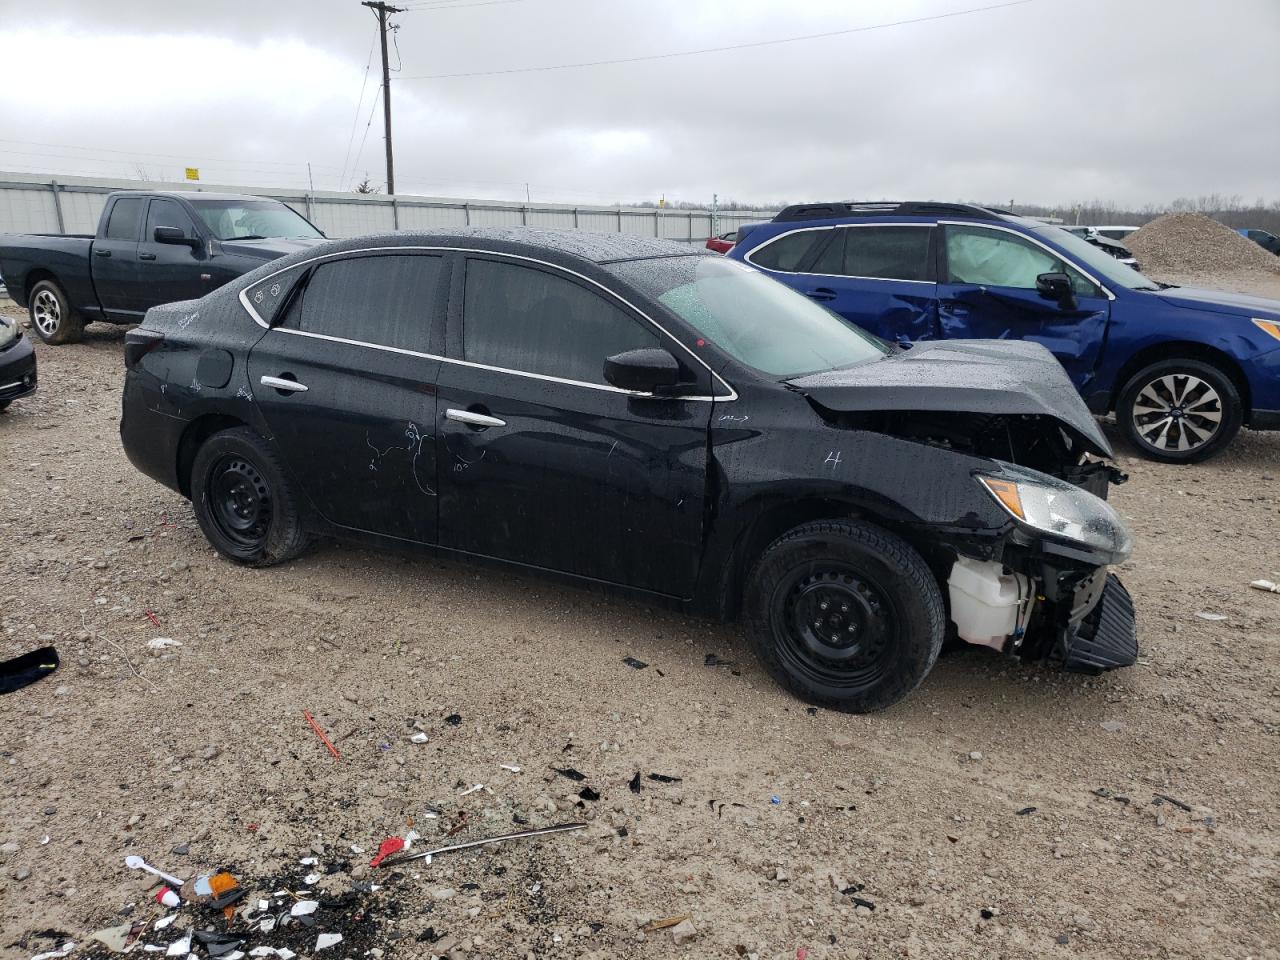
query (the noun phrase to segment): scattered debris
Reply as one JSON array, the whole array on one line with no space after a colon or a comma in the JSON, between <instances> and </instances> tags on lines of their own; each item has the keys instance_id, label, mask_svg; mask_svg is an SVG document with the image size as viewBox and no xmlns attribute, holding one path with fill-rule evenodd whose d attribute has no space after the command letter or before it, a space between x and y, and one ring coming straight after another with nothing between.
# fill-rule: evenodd
<instances>
[{"instance_id":1,"label":"scattered debris","mask_svg":"<svg viewBox=\"0 0 1280 960\"><path fill-rule=\"evenodd\" d=\"M332 947L343 940L342 935L337 933L323 933L318 935L315 950L318 951Z\"/></svg>"},{"instance_id":2,"label":"scattered debris","mask_svg":"<svg viewBox=\"0 0 1280 960\"><path fill-rule=\"evenodd\" d=\"M1228 615L1205 611L1200 611L1195 614L1196 617L1202 620L1213 622L1224 621L1228 619Z\"/></svg>"},{"instance_id":3,"label":"scattered debris","mask_svg":"<svg viewBox=\"0 0 1280 960\"><path fill-rule=\"evenodd\" d=\"M586 775L573 768L552 768L559 774L571 780L578 782L586 780Z\"/></svg>"},{"instance_id":4,"label":"scattered debris","mask_svg":"<svg viewBox=\"0 0 1280 960\"><path fill-rule=\"evenodd\" d=\"M1158 805L1162 803L1168 803L1186 812L1193 812L1193 808L1184 802L1167 795L1161 794L1154 794L1153 799L1153 804Z\"/></svg>"},{"instance_id":5,"label":"scattered debris","mask_svg":"<svg viewBox=\"0 0 1280 960\"><path fill-rule=\"evenodd\" d=\"M427 743L429 739L427 734L423 732L417 732L410 736L409 739L412 743L419 744L423 744Z\"/></svg>"},{"instance_id":6,"label":"scattered debris","mask_svg":"<svg viewBox=\"0 0 1280 960\"><path fill-rule=\"evenodd\" d=\"M403 850L405 845L404 838L398 837L389 837L383 840L380 845L377 853L370 863L370 867L379 867L386 858Z\"/></svg>"},{"instance_id":7,"label":"scattered debris","mask_svg":"<svg viewBox=\"0 0 1280 960\"><path fill-rule=\"evenodd\" d=\"M304 717L325 746L335 759L340 759L339 753L310 713L309 711L303 710Z\"/></svg>"},{"instance_id":8,"label":"scattered debris","mask_svg":"<svg viewBox=\"0 0 1280 960\"><path fill-rule=\"evenodd\" d=\"M1113 793L1109 788L1101 787L1090 792L1099 798L1112 799L1123 804L1127 805L1132 801L1126 796Z\"/></svg>"},{"instance_id":9,"label":"scattered debris","mask_svg":"<svg viewBox=\"0 0 1280 960\"><path fill-rule=\"evenodd\" d=\"M461 715L454 713L445 718L446 723L453 726L461 725L462 719Z\"/></svg>"},{"instance_id":10,"label":"scattered debris","mask_svg":"<svg viewBox=\"0 0 1280 960\"><path fill-rule=\"evenodd\" d=\"M318 901L310 900L300 900L293 904L290 910L290 916L297 917L307 916L315 912L319 906Z\"/></svg>"},{"instance_id":11,"label":"scattered debris","mask_svg":"<svg viewBox=\"0 0 1280 960\"><path fill-rule=\"evenodd\" d=\"M681 783L683 778L656 773L649 773L648 779L655 782L666 783Z\"/></svg>"},{"instance_id":12,"label":"scattered debris","mask_svg":"<svg viewBox=\"0 0 1280 960\"><path fill-rule=\"evenodd\" d=\"M149 609L144 610L146 616L156 628L160 628L162 625L153 611Z\"/></svg>"},{"instance_id":13,"label":"scattered debris","mask_svg":"<svg viewBox=\"0 0 1280 960\"><path fill-rule=\"evenodd\" d=\"M578 795L581 799L592 802L599 800L601 795L596 791L587 785L580 791Z\"/></svg>"},{"instance_id":14,"label":"scattered debris","mask_svg":"<svg viewBox=\"0 0 1280 960\"><path fill-rule=\"evenodd\" d=\"M155 900L162 905L171 908L175 908L181 905L181 899L178 894L168 887L162 887L157 892L155 896Z\"/></svg>"},{"instance_id":15,"label":"scattered debris","mask_svg":"<svg viewBox=\"0 0 1280 960\"><path fill-rule=\"evenodd\" d=\"M638 770L630 781L629 780L628 786L631 792L638 794L641 792L641 775Z\"/></svg>"},{"instance_id":16,"label":"scattered debris","mask_svg":"<svg viewBox=\"0 0 1280 960\"><path fill-rule=\"evenodd\" d=\"M26 687L53 672L58 668L60 662L55 647L46 646L0 663L0 693L7 693Z\"/></svg>"},{"instance_id":17,"label":"scattered debris","mask_svg":"<svg viewBox=\"0 0 1280 960\"><path fill-rule=\"evenodd\" d=\"M623 662L634 669L640 670L648 667L648 663L642 661L630 656L623 657Z\"/></svg>"},{"instance_id":18,"label":"scattered debris","mask_svg":"<svg viewBox=\"0 0 1280 960\"><path fill-rule=\"evenodd\" d=\"M1025 816L1030 814L1036 812L1038 808L1034 806L1028 806L1016 811L1016 816Z\"/></svg>"},{"instance_id":19,"label":"scattered debris","mask_svg":"<svg viewBox=\"0 0 1280 960\"><path fill-rule=\"evenodd\" d=\"M493 791L484 784L477 783L461 792L458 796L467 796L478 791L482 790L492 795Z\"/></svg>"},{"instance_id":20,"label":"scattered debris","mask_svg":"<svg viewBox=\"0 0 1280 960\"><path fill-rule=\"evenodd\" d=\"M770 796L770 803L773 805L780 805L782 801L780 796L775 794Z\"/></svg>"},{"instance_id":21,"label":"scattered debris","mask_svg":"<svg viewBox=\"0 0 1280 960\"><path fill-rule=\"evenodd\" d=\"M1107 720L1100 723L1100 727L1105 731L1111 733L1119 732L1124 728L1124 724L1122 722L1115 720Z\"/></svg>"},{"instance_id":22,"label":"scattered debris","mask_svg":"<svg viewBox=\"0 0 1280 960\"><path fill-rule=\"evenodd\" d=\"M714 653L707 653L704 659L704 665L708 667L734 667L736 662L723 659Z\"/></svg>"},{"instance_id":23,"label":"scattered debris","mask_svg":"<svg viewBox=\"0 0 1280 960\"><path fill-rule=\"evenodd\" d=\"M155 650L160 650L173 647L182 646L182 642L166 637L158 637L152 639L147 642L147 648Z\"/></svg>"},{"instance_id":24,"label":"scattered debris","mask_svg":"<svg viewBox=\"0 0 1280 960\"><path fill-rule=\"evenodd\" d=\"M500 764L500 769L502 769L514 773L521 773L523 769L519 766L510 764Z\"/></svg>"},{"instance_id":25,"label":"scattered debris","mask_svg":"<svg viewBox=\"0 0 1280 960\"><path fill-rule=\"evenodd\" d=\"M57 958L65 957L75 949L76 945L74 941L66 941L60 948L36 955L30 960L53 960Z\"/></svg>"},{"instance_id":26,"label":"scattered debris","mask_svg":"<svg viewBox=\"0 0 1280 960\"><path fill-rule=\"evenodd\" d=\"M979 751L975 751L968 752L968 759L975 762L982 761L984 758L983 754Z\"/></svg>"},{"instance_id":27,"label":"scattered debris","mask_svg":"<svg viewBox=\"0 0 1280 960\"><path fill-rule=\"evenodd\" d=\"M585 829L587 825L580 823L568 823L477 840L397 857L380 864L382 866L391 866L419 859L430 859L438 854L503 842L555 833L570 832Z\"/></svg>"},{"instance_id":28,"label":"scattered debris","mask_svg":"<svg viewBox=\"0 0 1280 960\"><path fill-rule=\"evenodd\" d=\"M1265 592L1276 593L1280 593L1280 586L1272 581L1264 579L1251 581L1250 586L1254 589Z\"/></svg>"}]
</instances>

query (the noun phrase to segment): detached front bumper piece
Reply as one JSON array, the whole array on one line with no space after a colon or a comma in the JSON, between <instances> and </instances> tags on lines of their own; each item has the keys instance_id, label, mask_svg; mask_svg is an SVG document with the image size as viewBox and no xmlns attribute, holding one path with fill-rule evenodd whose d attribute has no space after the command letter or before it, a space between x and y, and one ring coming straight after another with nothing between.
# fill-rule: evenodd
<instances>
[{"instance_id":1,"label":"detached front bumper piece","mask_svg":"<svg viewBox=\"0 0 1280 960\"><path fill-rule=\"evenodd\" d=\"M36 356L29 340L25 337L20 337L15 343L0 352L0 402L16 399L34 392L37 386Z\"/></svg>"},{"instance_id":2,"label":"detached front bumper piece","mask_svg":"<svg viewBox=\"0 0 1280 960\"><path fill-rule=\"evenodd\" d=\"M1116 575L1108 574L1102 587L1101 596L1091 611L1066 635L1062 668L1075 672L1096 674L1106 670L1129 666L1136 662L1138 651L1135 609L1131 597Z\"/></svg>"}]
</instances>

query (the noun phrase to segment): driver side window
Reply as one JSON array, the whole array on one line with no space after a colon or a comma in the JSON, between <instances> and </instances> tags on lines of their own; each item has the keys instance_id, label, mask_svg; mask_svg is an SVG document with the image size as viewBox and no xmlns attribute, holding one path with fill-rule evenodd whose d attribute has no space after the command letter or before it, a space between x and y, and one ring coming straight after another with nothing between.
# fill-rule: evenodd
<instances>
[{"instance_id":1,"label":"driver side window","mask_svg":"<svg viewBox=\"0 0 1280 960\"><path fill-rule=\"evenodd\" d=\"M972 284L1034 290L1037 276L1046 273L1066 273L1070 278L1074 292L1079 296L1093 297L1100 295L1096 285L1051 252L1015 234L978 227L948 225L946 231L947 282L959 284Z\"/></svg>"}]
</instances>

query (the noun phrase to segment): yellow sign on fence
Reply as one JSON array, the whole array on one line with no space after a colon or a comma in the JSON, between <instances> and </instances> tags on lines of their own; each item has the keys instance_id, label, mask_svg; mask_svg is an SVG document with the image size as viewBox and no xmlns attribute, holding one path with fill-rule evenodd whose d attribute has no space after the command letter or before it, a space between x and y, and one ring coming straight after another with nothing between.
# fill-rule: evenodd
<instances>
[{"instance_id":1,"label":"yellow sign on fence","mask_svg":"<svg viewBox=\"0 0 1280 960\"><path fill-rule=\"evenodd\" d=\"M200 178L198 168L193 168L189 167L185 169L185 175L187 180L198 181Z\"/></svg>"}]
</instances>

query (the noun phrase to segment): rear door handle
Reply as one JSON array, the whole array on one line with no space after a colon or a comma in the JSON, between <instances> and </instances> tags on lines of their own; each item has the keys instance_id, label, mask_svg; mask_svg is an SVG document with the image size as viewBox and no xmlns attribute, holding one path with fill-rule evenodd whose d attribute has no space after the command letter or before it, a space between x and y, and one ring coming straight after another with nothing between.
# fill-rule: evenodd
<instances>
[{"instance_id":1,"label":"rear door handle","mask_svg":"<svg viewBox=\"0 0 1280 960\"><path fill-rule=\"evenodd\" d=\"M149 261L153 261L157 259L155 254L144 253L139 255L139 260Z\"/></svg>"},{"instance_id":2,"label":"rear door handle","mask_svg":"<svg viewBox=\"0 0 1280 960\"><path fill-rule=\"evenodd\" d=\"M452 420L472 426L483 427L495 427L506 426L506 422L499 418L464 410L450 408L446 412L446 418Z\"/></svg>"},{"instance_id":3,"label":"rear door handle","mask_svg":"<svg viewBox=\"0 0 1280 960\"><path fill-rule=\"evenodd\" d=\"M295 380L263 375L260 379L260 383L264 386L287 392L305 392L309 389L307 386Z\"/></svg>"},{"instance_id":4,"label":"rear door handle","mask_svg":"<svg viewBox=\"0 0 1280 960\"><path fill-rule=\"evenodd\" d=\"M833 289L822 287L824 288L817 288L807 293L810 298L819 301L827 301L835 299L836 293Z\"/></svg>"},{"instance_id":5,"label":"rear door handle","mask_svg":"<svg viewBox=\"0 0 1280 960\"><path fill-rule=\"evenodd\" d=\"M111 257L112 254L110 250L95 250L94 252L96 256L103 257Z\"/></svg>"}]
</instances>

